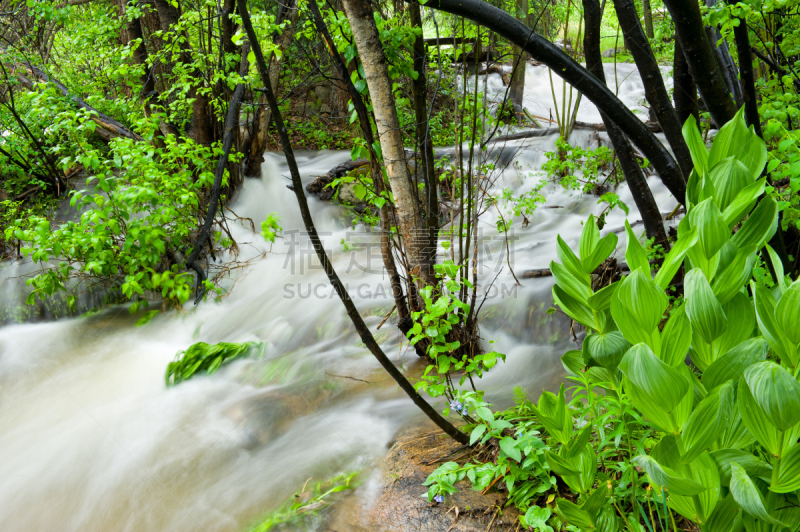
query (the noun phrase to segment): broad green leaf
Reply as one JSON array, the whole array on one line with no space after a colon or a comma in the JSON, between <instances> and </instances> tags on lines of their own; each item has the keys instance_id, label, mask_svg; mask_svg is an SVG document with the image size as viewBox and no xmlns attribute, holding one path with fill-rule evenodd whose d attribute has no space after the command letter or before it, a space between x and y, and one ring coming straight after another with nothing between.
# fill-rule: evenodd
<instances>
[{"instance_id":1,"label":"broad green leaf","mask_svg":"<svg viewBox=\"0 0 800 532\"><path fill-rule=\"evenodd\" d=\"M574 458L567 460L579 474L576 476L567 476L563 478L564 482L568 485L573 492L580 493L584 493L591 489L595 479L597 471L596 455L591 445L582 445L575 454ZM568 454L564 446L559 451L559 456L566 459Z\"/></svg>"},{"instance_id":2,"label":"broad green leaf","mask_svg":"<svg viewBox=\"0 0 800 532\"><path fill-rule=\"evenodd\" d=\"M660 270L657 273L654 280L662 289L666 290L680 267L689 250L697 243L698 237L697 229L692 228L690 231L680 236L670 251L666 256Z\"/></svg>"},{"instance_id":3,"label":"broad green leaf","mask_svg":"<svg viewBox=\"0 0 800 532\"><path fill-rule=\"evenodd\" d=\"M580 476L580 470L569 460L547 450L546 449L544 454L551 471L562 477L576 476Z\"/></svg>"},{"instance_id":4,"label":"broad green leaf","mask_svg":"<svg viewBox=\"0 0 800 532\"><path fill-rule=\"evenodd\" d=\"M775 277L776 275L779 290L781 295L786 291L786 285L785 274L783 264L780 258L773 248L767 244L765 247L768 253L769 258L775 272Z\"/></svg>"},{"instance_id":5,"label":"broad green leaf","mask_svg":"<svg viewBox=\"0 0 800 532\"><path fill-rule=\"evenodd\" d=\"M582 352L577 350L568 350L561 358L562 365L563 365L567 372L573 375L580 375L585 366L583 358Z\"/></svg>"},{"instance_id":6,"label":"broad green leaf","mask_svg":"<svg viewBox=\"0 0 800 532\"><path fill-rule=\"evenodd\" d=\"M724 211L734 200L741 190L753 183L754 178L749 169L741 162L733 157L728 157L709 170L708 177L714 185L715 191L715 200L720 210Z\"/></svg>"},{"instance_id":7,"label":"broad green leaf","mask_svg":"<svg viewBox=\"0 0 800 532\"><path fill-rule=\"evenodd\" d=\"M689 215L691 226L697 229L699 233L698 244L703 255L707 259L711 259L731 237L729 229L723 218L719 208L712 198L708 198L694 207Z\"/></svg>"},{"instance_id":8,"label":"broad green leaf","mask_svg":"<svg viewBox=\"0 0 800 532\"><path fill-rule=\"evenodd\" d=\"M758 178L762 173L767 163L767 150L764 141L756 134L750 130L750 138L746 143L742 150L735 155L737 159L744 163L749 170L754 179Z\"/></svg>"},{"instance_id":9,"label":"broad green leaf","mask_svg":"<svg viewBox=\"0 0 800 532\"><path fill-rule=\"evenodd\" d=\"M689 390L689 382L681 373L658 358L646 344L640 343L629 349L619 364L619 368L625 377L644 393L648 400L655 406L665 412L669 412L674 409Z\"/></svg>"},{"instance_id":10,"label":"broad green leaf","mask_svg":"<svg viewBox=\"0 0 800 532\"><path fill-rule=\"evenodd\" d=\"M591 530L595 530L595 523L590 514L575 504L565 499L559 499L556 503L556 510L562 517L567 522L583 531Z\"/></svg>"},{"instance_id":11,"label":"broad green leaf","mask_svg":"<svg viewBox=\"0 0 800 532\"><path fill-rule=\"evenodd\" d=\"M559 234L557 238L557 255L560 262L575 278L588 286L591 284L591 279L589 274L584 271L584 266L568 245L566 243Z\"/></svg>"},{"instance_id":12,"label":"broad green leaf","mask_svg":"<svg viewBox=\"0 0 800 532\"><path fill-rule=\"evenodd\" d=\"M618 331L614 331L606 334L591 334L584 339L584 344L590 357L596 364L609 369L615 369L631 345L624 337L622 333Z\"/></svg>"},{"instance_id":13,"label":"broad green leaf","mask_svg":"<svg viewBox=\"0 0 800 532\"><path fill-rule=\"evenodd\" d=\"M696 522L704 523L713 511L719 499L721 487L719 471L716 464L707 452L702 453L698 458L689 464L682 464L675 435L667 435L651 450L651 456L661 465L669 468L685 478L703 486L704 490L694 497L684 496L668 491L670 495L670 506L686 517Z\"/></svg>"},{"instance_id":14,"label":"broad green leaf","mask_svg":"<svg viewBox=\"0 0 800 532\"><path fill-rule=\"evenodd\" d=\"M740 293L742 288L746 285L751 276L752 269L756 259L755 249L751 247L742 249L736 248L737 252L733 260L719 270L715 276L711 284L713 292L721 304L725 304L738 293Z\"/></svg>"},{"instance_id":15,"label":"broad green leaf","mask_svg":"<svg viewBox=\"0 0 800 532\"><path fill-rule=\"evenodd\" d=\"M753 397L748 385L743 377L739 379L737 400L742 420L748 431L769 453L775 456L779 456L781 450L780 447L778 430L768 421L765 413Z\"/></svg>"},{"instance_id":16,"label":"broad green leaf","mask_svg":"<svg viewBox=\"0 0 800 532\"><path fill-rule=\"evenodd\" d=\"M763 361L750 366L743 372L743 377L754 399L763 410L769 421L780 431L786 431L795 426L800 420L800 383L786 369L771 361Z\"/></svg>"},{"instance_id":17,"label":"broad green leaf","mask_svg":"<svg viewBox=\"0 0 800 532\"><path fill-rule=\"evenodd\" d=\"M728 157L708 171L708 177L714 185L714 189L716 193L714 200L722 211L728 208L736 197L744 188L753 183L753 176L744 164L733 157Z\"/></svg>"},{"instance_id":18,"label":"broad green leaf","mask_svg":"<svg viewBox=\"0 0 800 532\"><path fill-rule=\"evenodd\" d=\"M478 424L472 431L470 437L470 447L481 438L487 430L487 426L483 424Z\"/></svg>"},{"instance_id":19,"label":"broad green leaf","mask_svg":"<svg viewBox=\"0 0 800 532\"><path fill-rule=\"evenodd\" d=\"M567 459L572 460L580 453L590 440L593 429L592 423L587 423L584 427L578 434L569 444L566 456Z\"/></svg>"},{"instance_id":20,"label":"broad green leaf","mask_svg":"<svg viewBox=\"0 0 800 532\"><path fill-rule=\"evenodd\" d=\"M744 468L735 462L730 462L731 472L730 491L736 501L743 510L754 517L776 525L784 524L772 517L766 509L762 495L752 480L747 474Z\"/></svg>"},{"instance_id":21,"label":"broad green leaf","mask_svg":"<svg viewBox=\"0 0 800 532\"><path fill-rule=\"evenodd\" d=\"M625 222L625 228L627 241L627 245L625 257L631 272L634 272L641 268L648 278L652 277L649 262L645 251L635 234L634 234L627 220Z\"/></svg>"},{"instance_id":22,"label":"broad green leaf","mask_svg":"<svg viewBox=\"0 0 800 532\"><path fill-rule=\"evenodd\" d=\"M733 119L729 121L720 128L713 141L707 162L709 170L713 169L716 165L725 159L732 156L736 157L743 154L751 138L751 134L746 125L743 115L743 106Z\"/></svg>"},{"instance_id":23,"label":"broad green leaf","mask_svg":"<svg viewBox=\"0 0 800 532\"><path fill-rule=\"evenodd\" d=\"M579 242L579 251L581 261L585 263L587 259L591 256L595 249L600 238L600 234L593 214L590 214L588 220L584 223L584 227ZM591 273L591 271L587 271L586 273Z\"/></svg>"},{"instance_id":24,"label":"broad green leaf","mask_svg":"<svg viewBox=\"0 0 800 532\"><path fill-rule=\"evenodd\" d=\"M668 298L662 289L640 269L638 269L625 278L620 285L612 299L611 311L616 323L631 343L635 343L628 334L631 328L638 328L638 333L630 335L637 339L643 334L649 337L658 326L669 303ZM627 316L615 311L616 301L628 311ZM626 318L631 318L632 322L622 323Z\"/></svg>"},{"instance_id":25,"label":"broad green leaf","mask_svg":"<svg viewBox=\"0 0 800 532\"><path fill-rule=\"evenodd\" d=\"M777 482L770 485L769 489L776 493L786 493L793 492L800 489L800 445L796 445L784 453L781 459Z\"/></svg>"},{"instance_id":26,"label":"broad green leaf","mask_svg":"<svg viewBox=\"0 0 800 532\"><path fill-rule=\"evenodd\" d=\"M602 329L596 326L595 317L591 309L584 303L574 298L568 294L557 285L553 285L552 291L554 302L572 319L591 329Z\"/></svg>"},{"instance_id":27,"label":"broad green leaf","mask_svg":"<svg viewBox=\"0 0 800 532\"><path fill-rule=\"evenodd\" d=\"M711 444L721 436L729 421L729 413L734 400L734 383L729 381L709 393L696 407L682 428L681 439L685 449L680 460L685 463L691 462L708 449Z\"/></svg>"},{"instance_id":28,"label":"broad green leaf","mask_svg":"<svg viewBox=\"0 0 800 532\"><path fill-rule=\"evenodd\" d=\"M557 438L561 443L566 444L570 439L572 431L572 418L566 405L564 387L563 383L560 388L558 396L548 391L543 391L539 399L537 406L532 407L534 412L547 431Z\"/></svg>"},{"instance_id":29,"label":"broad green leaf","mask_svg":"<svg viewBox=\"0 0 800 532\"><path fill-rule=\"evenodd\" d=\"M686 198L687 206L687 212L691 212L694 207L702 201L713 196L713 184L710 184L710 180L704 179L705 169L699 172L697 168L693 168L687 181Z\"/></svg>"},{"instance_id":30,"label":"broad green leaf","mask_svg":"<svg viewBox=\"0 0 800 532\"><path fill-rule=\"evenodd\" d=\"M740 532L743 528L741 510L731 494L718 502L712 513L704 525L707 532Z\"/></svg>"},{"instance_id":31,"label":"broad green leaf","mask_svg":"<svg viewBox=\"0 0 800 532\"><path fill-rule=\"evenodd\" d=\"M652 457L645 455L639 455L632 458L632 462L645 470L653 484L666 489L671 494L689 496L696 495L707 489L700 484L682 476L669 468L662 466Z\"/></svg>"},{"instance_id":32,"label":"broad green leaf","mask_svg":"<svg viewBox=\"0 0 800 532\"><path fill-rule=\"evenodd\" d=\"M712 358L715 360L730 350L744 341L752 337L756 327L755 313L752 301L746 294L739 292L735 296L722 306L723 311L728 319L728 326L725 332L712 343Z\"/></svg>"},{"instance_id":33,"label":"broad green leaf","mask_svg":"<svg viewBox=\"0 0 800 532\"><path fill-rule=\"evenodd\" d=\"M706 343L710 343L724 333L727 327L727 318L720 303L714 294L703 272L696 267L686 275L684 280L686 303L686 313L691 322L693 331L699 335Z\"/></svg>"},{"instance_id":34,"label":"broad green leaf","mask_svg":"<svg viewBox=\"0 0 800 532\"><path fill-rule=\"evenodd\" d=\"M772 472L772 466L748 452L741 449L722 449L709 453L719 468L722 484L728 486L731 479L731 463L734 462L744 468L748 475L769 480Z\"/></svg>"},{"instance_id":35,"label":"broad green leaf","mask_svg":"<svg viewBox=\"0 0 800 532\"><path fill-rule=\"evenodd\" d=\"M769 343L771 348L780 359L788 361L795 365L797 361L792 358L792 347L786 334L779 324L775 317L776 309L777 306L774 298L767 288L760 284L756 284L751 281L751 290L754 301L756 318L759 329L764 337Z\"/></svg>"},{"instance_id":36,"label":"broad green leaf","mask_svg":"<svg viewBox=\"0 0 800 532\"><path fill-rule=\"evenodd\" d=\"M778 215L778 206L774 198L767 194L758 204L751 214L742 224L739 230L733 235L732 240L737 247L742 248L755 247L755 249L760 249L764 243L770 239L777 229Z\"/></svg>"},{"instance_id":37,"label":"broad green leaf","mask_svg":"<svg viewBox=\"0 0 800 532\"><path fill-rule=\"evenodd\" d=\"M677 367L685 363L685 359L692 339L692 331L690 322L685 312L685 307L682 306L671 315L664 328L661 335L661 358L664 362L673 367Z\"/></svg>"},{"instance_id":38,"label":"broad green leaf","mask_svg":"<svg viewBox=\"0 0 800 532\"><path fill-rule=\"evenodd\" d=\"M775 320L786 338L796 346L800 343L800 280L794 282L780 298L774 312Z\"/></svg>"},{"instance_id":39,"label":"broad green leaf","mask_svg":"<svg viewBox=\"0 0 800 532\"><path fill-rule=\"evenodd\" d=\"M756 201L764 192L766 184L766 178L761 178L741 190L736 197L723 211L723 218L728 227L732 229L741 219L747 213L751 211Z\"/></svg>"},{"instance_id":40,"label":"broad green leaf","mask_svg":"<svg viewBox=\"0 0 800 532\"><path fill-rule=\"evenodd\" d=\"M595 311L599 312L610 308L612 298L617 288L619 287L620 281L617 281L599 290L589 297L587 301L588 306Z\"/></svg>"},{"instance_id":41,"label":"broad green leaf","mask_svg":"<svg viewBox=\"0 0 800 532\"><path fill-rule=\"evenodd\" d=\"M590 285L572 275L570 271L562 265L551 260L550 269L557 285L573 298L584 303L592 294Z\"/></svg>"},{"instance_id":42,"label":"broad green leaf","mask_svg":"<svg viewBox=\"0 0 800 532\"><path fill-rule=\"evenodd\" d=\"M658 404L651 401L647 394L630 381L625 381L625 391L632 405L653 425L666 432L677 432L679 428L677 421L661 408ZM682 401L691 401L692 394L687 393Z\"/></svg>"},{"instance_id":43,"label":"broad green leaf","mask_svg":"<svg viewBox=\"0 0 800 532\"><path fill-rule=\"evenodd\" d=\"M516 441L511 437L507 436L499 439L499 445L502 451L509 457L513 459L518 462L521 462L521 453L520 449L516 445Z\"/></svg>"},{"instance_id":44,"label":"broad green leaf","mask_svg":"<svg viewBox=\"0 0 800 532\"><path fill-rule=\"evenodd\" d=\"M769 349L769 344L761 337L756 337L745 341L732 349L712 363L703 373L702 378L703 383L709 388L714 388L729 380L738 384L740 378L746 368L758 362L765 360Z\"/></svg>"},{"instance_id":45,"label":"broad green leaf","mask_svg":"<svg viewBox=\"0 0 800 532\"><path fill-rule=\"evenodd\" d=\"M683 125L682 132L690 151L691 157L696 171L702 175L707 167L709 153L701 136L697 125L694 116L690 116Z\"/></svg>"},{"instance_id":46,"label":"broad green leaf","mask_svg":"<svg viewBox=\"0 0 800 532\"><path fill-rule=\"evenodd\" d=\"M583 260L584 272L588 274L592 272L615 251L618 241L618 236L614 233L610 233L599 239L593 252L590 256Z\"/></svg>"},{"instance_id":47,"label":"broad green leaf","mask_svg":"<svg viewBox=\"0 0 800 532\"><path fill-rule=\"evenodd\" d=\"M607 502L609 491L602 483L598 488L594 490L588 498L582 503L581 508L588 512L591 515L595 515L596 512L600 511Z\"/></svg>"}]
</instances>

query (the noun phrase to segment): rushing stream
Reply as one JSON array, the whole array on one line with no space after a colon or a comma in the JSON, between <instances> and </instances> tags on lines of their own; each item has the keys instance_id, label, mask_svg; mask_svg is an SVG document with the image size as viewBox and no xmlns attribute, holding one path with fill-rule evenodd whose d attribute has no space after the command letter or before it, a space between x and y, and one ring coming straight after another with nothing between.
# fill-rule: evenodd
<instances>
[{"instance_id":1,"label":"rushing stream","mask_svg":"<svg viewBox=\"0 0 800 532\"><path fill-rule=\"evenodd\" d=\"M260 179L247 179L231 210L259 224L269 213L278 212L287 237L270 246L244 222L229 222L240 249L239 262L251 261L230 274L233 291L220 302L160 315L139 328L126 307L114 307L88 317L0 327L0 530L6 531L198 531L239 531L279 505L311 476L317 481L341 471L364 470L366 479L401 427L421 418L409 400L390 382L358 339L303 236L302 225L282 156L269 153ZM513 386L522 386L535 398L542 387L556 389L564 373L558 357L573 345L567 320L544 312L552 305L550 279L530 279L515 287L491 209L481 220L481 282L487 285L500 272L482 312L481 336L509 357L480 382L491 402L509 404ZM362 229L350 230L340 208L311 198L311 208L337 269L373 332L393 305L374 238ZM510 260L518 276L526 269L547 267L554 256L557 233L575 248L586 215L602 210L594 196L582 196L548 185L546 206L538 209L524 228L515 221ZM233 362L211 377L197 377L168 390L164 383L164 370L176 353L194 342L264 341L263 356ZM555 136L519 141L514 163L497 178L495 188L530 189L540 178L527 176L545 161L544 153L553 149ZM375 334L388 355L410 375L422 368L391 320ZM525 104L537 115L548 116L541 102L552 102L546 68L528 66ZM297 156L305 183L349 158L349 153L325 151ZM644 91L632 66L619 64L620 98L636 109ZM26 266L17 264L0 272L0 293L9 302L21 291L15 278ZM670 210L676 203L655 176L648 179L661 210ZM604 134L576 130L570 142L593 147ZM577 120L599 123L598 111L585 99ZM630 222L640 219L625 184L619 195L631 207ZM624 215L617 211L609 217L605 231L623 226ZM491 92L503 89L498 75L488 79ZM613 64L606 73L614 80Z\"/></svg>"}]
</instances>

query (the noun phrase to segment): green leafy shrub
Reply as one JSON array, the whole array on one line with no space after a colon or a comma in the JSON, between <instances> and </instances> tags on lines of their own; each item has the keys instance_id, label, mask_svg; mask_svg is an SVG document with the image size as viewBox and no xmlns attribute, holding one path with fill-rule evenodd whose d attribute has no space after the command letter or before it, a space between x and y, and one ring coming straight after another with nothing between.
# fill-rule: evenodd
<instances>
[{"instance_id":1,"label":"green leafy shrub","mask_svg":"<svg viewBox=\"0 0 800 532\"><path fill-rule=\"evenodd\" d=\"M165 381L168 386L173 386L192 377L199 372L204 371L208 375L215 373L223 363L227 363L235 359L249 355L252 351L261 345L256 342L232 343L223 342L211 345L204 342L199 342L190 346L187 350L178 352L174 361L169 363L165 374Z\"/></svg>"},{"instance_id":2,"label":"green leafy shrub","mask_svg":"<svg viewBox=\"0 0 800 532\"><path fill-rule=\"evenodd\" d=\"M526 476L542 467L549 476L560 478L573 495L556 499L550 525L568 525L579 530L677 530L676 519L682 519L707 532L742 530L797 530L800 525L800 381L800 281L787 280L775 253L765 244L777 228L778 205L772 196L764 195L765 179L760 176L768 160L765 143L746 126L741 112L721 129L708 152L692 119L683 128L695 165L687 186L687 216L679 223L677 240L654 277L646 253L627 224L627 259L632 274L609 286L593 292L589 273L614 250L617 238L613 233L601 238L592 216L585 225L577 255L559 237L557 262L550 263L554 278L553 297L560 308L588 331L581 350L568 351L562 358L577 392L568 404L563 387L558 395L544 391L535 407L526 401L498 417L486 409L472 429L473 441L498 442L497 475L505 479L510 498L525 510L533 498L516 496L523 485L535 492L548 483L544 479L532 484ZM766 248L779 280L774 291L751 281L756 254ZM683 265L685 304L665 317L669 302L665 290ZM457 477L440 467L431 477L429 497L446 493ZM685 364L688 355L697 371Z\"/></svg>"}]
</instances>

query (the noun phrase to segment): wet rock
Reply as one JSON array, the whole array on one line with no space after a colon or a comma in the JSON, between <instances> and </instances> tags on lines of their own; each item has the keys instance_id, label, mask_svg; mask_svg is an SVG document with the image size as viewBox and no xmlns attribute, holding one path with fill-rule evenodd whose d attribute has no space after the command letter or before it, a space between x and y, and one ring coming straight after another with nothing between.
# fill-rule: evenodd
<instances>
[{"instance_id":1,"label":"wet rock","mask_svg":"<svg viewBox=\"0 0 800 532\"><path fill-rule=\"evenodd\" d=\"M428 490L423 484L430 473L443 463L464 454L465 448L430 425L404 432L391 447L381 464L377 479L377 488L369 500L363 500L358 504L344 504L328 527L328 531L423 532L461 532L514 531L518 523L518 512L510 507L504 507L505 501L503 494L493 492L483 495L479 492L472 490L468 481L463 481L456 484L458 492L450 496L441 504L429 503L425 494Z\"/></svg>"}]
</instances>

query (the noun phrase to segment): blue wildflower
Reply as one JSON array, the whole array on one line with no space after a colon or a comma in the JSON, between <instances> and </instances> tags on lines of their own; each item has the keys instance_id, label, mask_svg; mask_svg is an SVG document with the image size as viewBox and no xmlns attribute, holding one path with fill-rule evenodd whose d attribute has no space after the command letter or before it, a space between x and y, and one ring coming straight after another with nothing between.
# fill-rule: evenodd
<instances>
[{"instance_id":1,"label":"blue wildflower","mask_svg":"<svg viewBox=\"0 0 800 532\"><path fill-rule=\"evenodd\" d=\"M465 409L465 407L462 403L457 400L453 400L450 404L449 406L455 410L456 412L460 412Z\"/></svg>"},{"instance_id":2,"label":"blue wildflower","mask_svg":"<svg viewBox=\"0 0 800 532\"><path fill-rule=\"evenodd\" d=\"M444 496L442 495L436 495L433 497L433 501L437 503L443 503L444 501Z\"/></svg>"}]
</instances>

